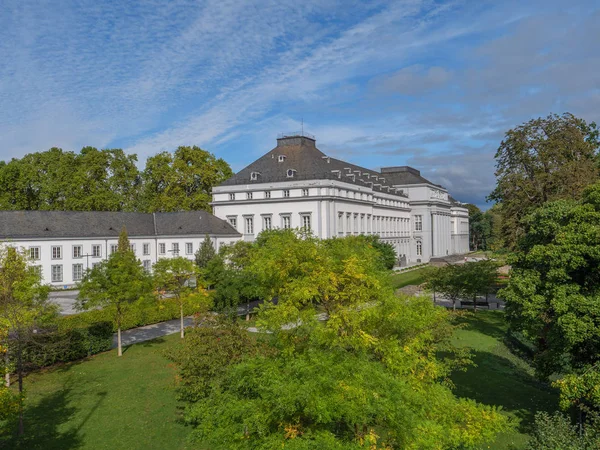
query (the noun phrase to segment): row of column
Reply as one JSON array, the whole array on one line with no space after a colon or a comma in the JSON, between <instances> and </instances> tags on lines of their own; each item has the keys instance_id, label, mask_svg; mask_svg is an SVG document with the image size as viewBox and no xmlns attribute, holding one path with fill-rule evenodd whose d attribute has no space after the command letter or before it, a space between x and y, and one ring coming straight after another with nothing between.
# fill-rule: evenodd
<instances>
[{"instance_id":1,"label":"row of column","mask_svg":"<svg viewBox=\"0 0 600 450\"><path fill-rule=\"evenodd\" d=\"M401 218L360 213L338 212L336 228L338 235L376 234L382 237L397 236L403 236L408 237L410 234L410 218Z\"/></svg>"}]
</instances>

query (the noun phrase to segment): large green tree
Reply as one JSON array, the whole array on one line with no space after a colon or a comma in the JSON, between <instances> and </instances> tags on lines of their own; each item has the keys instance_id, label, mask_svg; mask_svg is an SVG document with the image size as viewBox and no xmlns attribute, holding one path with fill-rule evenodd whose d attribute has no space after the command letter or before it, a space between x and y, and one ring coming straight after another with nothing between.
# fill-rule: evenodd
<instances>
[{"instance_id":1,"label":"large green tree","mask_svg":"<svg viewBox=\"0 0 600 450\"><path fill-rule=\"evenodd\" d=\"M23 405L24 353L25 345L32 340L38 327L47 323L56 315L56 307L48 302L49 287L42 284L41 275L30 263L25 252L10 246L0 246L0 334L6 340L1 343L4 353L8 352L12 360L12 365L16 371L18 379L18 391L21 398L18 403L19 415L19 434L23 434L24 430L23 415ZM0 397L2 409L0 415L9 415L15 410L14 398L5 390Z\"/></svg>"},{"instance_id":2,"label":"large green tree","mask_svg":"<svg viewBox=\"0 0 600 450\"><path fill-rule=\"evenodd\" d=\"M117 344L118 356L122 356L121 324L125 311L136 303L147 301L152 298L152 281L150 276L144 269L141 263L130 249L126 231L122 230L119 240L118 251L112 254L106 259L87 272L79 285L78 305L80 309L89 309L98 307L107 308L112 312L114 322L117 329Z\"/></svg>"},{"instance_id":3,"label":"large green tree","mask_svg":"<svg viewBox=\"0 0 600 450\"><path fill-rule=\"evenodd\" d=\"M144 209L149 212L167 211L204 210L210 211L210 204L212 187L220 183L233 175L230 167L224 160L198 147L179 146L174 153L163 152L148 158L143 174L144 182Z\"/></svg>"},{"instance_id":4,"label":"large green tree","mask_svg":"<svg viewBox=\"0 0 600 450\"><path fill-rule=\"evenodd\" d=\"M597 390L600 380L600 182L585 189L581 201L563 200L549 203L538 209L524 220L524 236L519 242L516 253L511 262L512 272L508 286L499 293L507 302L507 316L513 328L523 332L536 346L535 363L540 375L548 377L554 374L566 376L557 383L561 388L564 406L571 404L600 407L600 395Z\"/></svg>"},{"instance_id":5,"label":"large green tree","mask_svg":"<svg viewBox=\"0 0 600 450\"><path fill-rule=\"evenodd\" d=\"M391 448L406 449L461 448L473 446L492 440L497 432L507 428L507 421L496 409L456 398L444 381L452 370L462 365L465 354L451 346L452 327L448 313L425 299L395 297L390 286L384 283L388 272L381 266L379 253L364 240L356 237L323 241L289 229L263 233L252 248L246 268L265 287L263 299L270 300L276 296L277 304L266 300L258 315L257 325L264 332L259 339L265 347L258 350L253 342L246 353L236 345L235 332L230 330L222 347L223 327L202 328L202 345L186 348L181 375L185 395L192 395L185 417L196 429L194 437L213 449L318 449ZM215 367L214 354L231 354L232 358Z\"/></svg>"},{"instance_id":6,"label":"large green tree","mask_svg":"<svg viewBox=\"0 0 600 450\"><path fill-rule=\"evenodd\" d=\"M491 200L502 203L503 235L507 245L513 249L523 232L521 219L538 207L549 201L578 198L584 188L598 179L598 167L597 154L600 147L598 130L595 123L589 123L566 112L562 116L555 115L531 120L507 132L496 153L496 170L497 186L489 196Z\"/></svg>"},{"instance_id":7,"label":"large green tree","mask_svg":"<svg viewBox=\"0 0 600 450\"><path fill-rule=\"evenodd\" d=\"M180 335L183 340L184 336L184 306L186 301L189 301L192 294L198 294L193 296L194 301L204 296L208 307L208 299L206 293L197 284L198 280L199 270L194 262L184 257L176 257L172 258L161 258L153 265L153 276L154 286L157 291L174 296L178 303L180 308Z\"/></svg>"}]
</instances>

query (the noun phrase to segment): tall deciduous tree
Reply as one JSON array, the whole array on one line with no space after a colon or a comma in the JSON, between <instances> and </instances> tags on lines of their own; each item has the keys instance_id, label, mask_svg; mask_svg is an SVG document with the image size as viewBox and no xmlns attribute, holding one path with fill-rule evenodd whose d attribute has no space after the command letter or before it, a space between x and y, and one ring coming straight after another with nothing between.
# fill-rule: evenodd
<instances>
[{"instance_id":1,"label":"tall deciduous tree","mask_svg":"<svg viewBox=\"0 0 600 450\"><path fill-rule=\"evenodd\" d=\"M491 200L502 203L503 234L507 245L512 248L523 233L523 229L520 223L521 219L546 202L561 199L577 199L584 188L598 179L598 168L597 153L600 146L598 130L595 123L589 123L568 113L561 115L551 115L545 118L534 119L507 132L496 154L496 170L497 186L489 196Z\"/></svg>"},{"instance_id":2,"label":"tall deciduous tree","mask_svg":"<svg viewBox=\"0 0 600 450\"><path fill-rule=\"evenodd\" d=\"M18 381L19 394L23 396L23 352L25 344L31 339L37 326L46 322L56 314L56 309L47 301L49 290L48 286L42 285L40 273L31 266L25 253L13 247L1 246L0 251L0 324L7 340L2 344L5 350L14 355ZM19 434L23 434L24 430L22 397L19 406ZM4 399L10 398L4 395Z\"/></svg>"},{"instance_id":3,"label":"tall deciduous tree","mask_svg":"<svg viewBox=\"0 0 600 450\"><path fill-rule=\"evenodd\" d=\"M184 303L189 295L199 288L194 289L193 284L197 282L199 271L194 262L184 257L175 257L173 258L163 258L156 262L153 268L153 277L155 289L159 291L164 291L173 295L176 299L180 308L180 333L182 340L184 337ZM200 291L204 294L206 292Z\"/></svg>"},{"instance_id":4,"label":"tall deciduous tree","mask_svg":"<svg viewBox=\"0 0 600 450\"><path fill-rule=\"evenodd\" d=\"M152 296L152 280L129 247L129 242L124 229L119 238L118 251L110 255L108 259L103 261L87 272L79 285L79 309L86 309L101 307L110 308L113 314L113 320L117 329L118 356L122 356L121 324L124 313L134 303L149 300Z\"/></svg>"},{"instance_id":5,"label":"tall deciduous tree","mask_svg":"<svg viewBox=\"0 0 600 450\"><path fill-rule=\"evenodd\" d=\"M524 220L525 233L512 260L512 273L507 287L500 292L507 305L507 316L513 328L523 332L536 346L535 364L539 374L547 377L553 374L568 375L558 383L563 395L563 405L573 404L583 406L592 404L600 410L600 396L597 389L600 375L600 182L585 189L581 201L563 200L549 203L538 209Z\"/></svg>"},{"instance_id":6,"label":"tall deciduous tree","mask_svg":"<svg viewBox=\"0 0 600 450\"><path fill-rule=\"evenodd\" d=\"M144 194L145 208L147 212L194 210L205 210L210 211L210 204L212 187L220 183L233 175L230 167L223 159L217 158L212 154L195 146L191 147L180 146L174 153L163 152L148 158L143 175L144 181Z\"/></svg>"}]
</instances>

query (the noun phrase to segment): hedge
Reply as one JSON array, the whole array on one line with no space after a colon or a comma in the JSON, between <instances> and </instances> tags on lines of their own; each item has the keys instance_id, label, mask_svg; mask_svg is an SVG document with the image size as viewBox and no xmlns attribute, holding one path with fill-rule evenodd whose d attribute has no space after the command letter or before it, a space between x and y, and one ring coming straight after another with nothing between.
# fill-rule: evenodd
<instances>
[{"instance_id":1,"label":"hedge","mask_svg":"<svg viewBox=\"0 0 600 450\"><path fill-rule=\"evenodd\" d=\"M121 326L122 331L138 327L157 323L178 318L180 317L179 305L176 299L172 298L158 300L156 304L148 306L142 305L133 305L125 311ZM66 330L78 328L84 328L102 322L108 322L113 323L114 312L114 308L108 307L108 308L93 310L67 316L61 317L58 323L59 330ZM201 293L190 296L184 303L184 315L188 316L206 310L207 306L206 295ZM116 326L113 324L112 328L113 332L117 331Z\"/></svg>"},{"instance_id":2,"label":"hedge","mask_svg":"<svg viewBox=\"0 0 600 450\"><path fill-rule=\"evenodd\" d=\"M29 371L52 365L61 362L75 361L97 353L110 350L112 346L113 338L112 324L108 322L99 322L89 326L64 330L42 330L25 343L23 351L24 370ZM16 355L12 355L13 361Z\"/></svg>"}]
</instances>

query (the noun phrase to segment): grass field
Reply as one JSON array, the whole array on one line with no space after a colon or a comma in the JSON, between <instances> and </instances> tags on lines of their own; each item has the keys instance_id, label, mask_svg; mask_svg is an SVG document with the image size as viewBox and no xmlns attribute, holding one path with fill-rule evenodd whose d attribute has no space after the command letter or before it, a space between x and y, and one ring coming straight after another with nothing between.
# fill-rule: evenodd
<instances>
[{"instance_id":1,"label":"grass field","mask_svg":"<svg viewBox=\"0 0 600 450\"><path fill-rule=\"evenodd\" d=\"M122 358L118 358L115 351L97 355L87 361L65 365L54 369L33 374L26 378L27 406L25 419L26 439L20 441L0 442L0 448L15 449L66 450L78 449L135 450L140 449L173 450L186 448L186 440L189 430L177 421L178 409L175 390L175 369L162 354L179 343L178 334L152 341L127 347Z\"/></svg>"},{"instance_id":2,"label":"grass field","mask_svg":"<svg viewBox=\"0 0 600 450\"><path fill-rule=\"evenodd\" d=\"M390 280L392 285L394 289L398 289L405 286L410 285L417 285L422 284L425 280L425 276L428 270L432 269L428 266L424 266L424 267L402 273L396 273L390 275Z\"/></svg>"},{"instance_id":3,"label":"grass field","mask_svg":"<svg viewBox=\"0 0 600 450\"><path fill-rule=\"evenodd\" d=\"M532 369L528 363L511 353L502 341L506 328L502 311L480 311L475 314L470 313L462 320L467 327L457 331L455 338L458 345L472 348L474 352L474 361L477 367L471 367L465 372L454 372L452 379L456 386L455 392L458 396L471 398L479 402L491 405L500 405L505 413L512 418L516 426L516 431L501 435L495 442L481 448L501 449L524 449L527 441L527 434L530 430L535 412L540 410L555 411L558 407L558 393L534 378Z\"/></svg>"},{"instance_id":4,"label":"grass field","mask_svg":"<svg viewBox=\"0 0 600 450\"><path fill-rule=\"evenodd\" d=\"M52 450L92 449L121 450L178 450L188 448L187 439L190 430L178 422L178 407L175 390L175 370L164 354L177 345L180 338L176 334L161 339L128 347L122 358L117 358L114 351L98 355L88 360L33 374L27 377L25 384L27 391L26 438L20 441L0 441L0 448ZM463 319L467 327L456 332L456 344L473 348L476 367L453 375L457 395L472 398L483 403L501 405L504 411L518 423L516 431L503 435L494 443L482 448L503 449L523 449L535 410L554 410L557 404L557 394L535 380L529 365L509 352L502 342L505 326L501 312L482 311Z\"/></svg>"}]
</instances>

